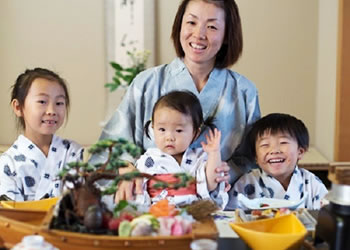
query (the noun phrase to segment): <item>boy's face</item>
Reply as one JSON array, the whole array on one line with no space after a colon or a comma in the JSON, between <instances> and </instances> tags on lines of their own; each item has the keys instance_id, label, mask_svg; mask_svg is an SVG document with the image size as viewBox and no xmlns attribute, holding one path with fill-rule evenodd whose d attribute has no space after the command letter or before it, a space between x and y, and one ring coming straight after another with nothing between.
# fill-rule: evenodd
<instances>
[{"instance_id":1,"label":"boy's face","mask_svg":"<svg viewBox=\"0 0 350 250\"><path fill-rule=\"evenodd\" d=\"M257 138L255 146L256 148L256 159L257 163L265 172L274 177L278 180L283 184L287 181L289 185L290 178L299 159L301 159L304 153L305 153L305 149L298 147L298 144L295 138L292 137L288 134L279 132L273 135L268 131L263 134L263 136Z\"/></svg>"}]
</instances>

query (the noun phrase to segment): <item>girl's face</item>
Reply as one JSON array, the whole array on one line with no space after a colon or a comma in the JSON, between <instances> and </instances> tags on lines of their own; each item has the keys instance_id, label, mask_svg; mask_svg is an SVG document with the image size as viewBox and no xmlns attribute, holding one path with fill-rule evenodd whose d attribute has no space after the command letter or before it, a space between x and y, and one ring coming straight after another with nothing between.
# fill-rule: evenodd
<instances>
[{"instance_id":1,"label":"girl's face","mask_svg":"<svg viewBox=\"0 0 350 250\"><path fill-rule=\"evenodd\" d=\"M186 115L176 110L166 107L160 107L156 109L154 114L154 118L152 126L154 131L155 142L158 148L162 151L173 156L180 163L184 152L189 146L194 138L195 134L193 127L192 120L191 116Z\"/></svg>"},{"instance_id":2,"label":"girl's face","mask_svg":"<svg viewBox=\"0 0 350 250\"><path fill-rule=\"evenodd\" d=\"M193 0L188 3L182 21L180 36L180 40L185 56L184 60L186 64L203 64L214 66L216 55L222 46L225 34L225 11L211 3L207 3L201 0Z\"/></svg>"},{"instance_id":3,"label":"girl's face","mask_svg":"<svg viewBox=\"0 0 350 250\"><path fill-rule=\"evenodd\" d=\"M22 108L15 104L13 105L16 115L24 118L25 126L24 136L34 141L42 136L51 136L60 128L64 121L66 114L66 97L64 89L55 81L50 81L43 78L36 78L32 83L24 102L24 104Z\"/></svg>"},{"instance_id":4,"label":"girl's face","mask_svg":"<svg viewBox=\"0 0 350 250\"><path fill-rule=\"evenodd\" d=\"M305 151L304 149L299 147L297 141L292 137L288 134L280 133L273 135L267 132L260 137L256 140L256 159L258 164L265 172L279 180L281 184L289 184L290 178L299 159L301 159Z\"/></svg>"}]
</instances>

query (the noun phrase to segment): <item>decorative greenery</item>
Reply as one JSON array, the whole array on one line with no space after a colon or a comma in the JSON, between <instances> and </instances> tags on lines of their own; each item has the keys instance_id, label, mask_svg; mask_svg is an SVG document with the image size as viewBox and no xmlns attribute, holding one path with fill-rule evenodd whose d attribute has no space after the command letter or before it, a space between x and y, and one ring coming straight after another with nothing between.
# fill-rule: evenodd
<instances>
[{"instance_id":1,"label":"decorative greenery","mask_svg":"<svg viewBox=\"0 0 350 250\"><path fill-rule=\"evenodd\" d=\"M141 51L137 51L135 47L131 51L129 50L128 49L127 54L131 62L131 66L129 67L124 67L119 64L119 63L111 61L110 64L115 70L115 74L113 78L113 82L109 83L107 83L104 85L107 89L108 87L111 93L114 91L120 86L126 87L130 85L132 81L136 76L138 74L146 69L147 60L148 60L150 53L151 52L147 50Z\"/></svg>"}]
</instances>

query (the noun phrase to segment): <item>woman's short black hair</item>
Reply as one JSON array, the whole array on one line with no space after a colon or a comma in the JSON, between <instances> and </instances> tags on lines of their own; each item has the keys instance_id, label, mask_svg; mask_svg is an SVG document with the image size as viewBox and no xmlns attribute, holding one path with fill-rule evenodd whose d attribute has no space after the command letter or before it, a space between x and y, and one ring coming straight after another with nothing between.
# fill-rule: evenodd
<instances>
[{"instance_id":1,"label":"woman's short black hair","mask_svg":"<svg viewBox=\"0 0 350 250\"><path fill-rule=\"evenodd\" d=\"M203 120L203 114L201 105L199 100L196 95L191 92L187 91L172 91L160 97L155 104L153 108L152 115L152 120L150 120L146 123L144 128L146 135L150 138L148 131L149 126L154 119L155 112L158 108L165 107L176 110L181 113L190 116L192 119L193 131L198 132L202 125L206 125L211 128L215 128L211 121L205 122Z\"/></svg>"},{"instance_id":2,"label":"woman's short black hair","mask_svg":"<svg viewBox=\"0 0 350 250\"><path fill-rule=\"evenodd\" d=\"M225 33L224 40L222 46L218 52L216 58L215 63L215 67L220 68L224 68L229 67L236 63L242 53L243 47L243 41L242 28L240 16L238 6L234 0L200 0L208 3L213 4L218 7L223 9L225 13ZM177 11L173 24L171 38L172 38L177 56L182 58L185 56L184 51L181 45L180 38L181 28L182 24L182 20L186 9L189 2L194 0L183 0L180 4Z\"/></svg>"},{"instance_id":3,"label":"woman's short black hair","mask_svg":"<svg viewBox=\"0 0 350 250\"><path fill-rule=\"evenodd\" d=\"M272 113L263 117L255 122L251 127L247 134L246 141L249 146L245 148L249 149L250 158L256 158L256 150L255 146L257 139L265 134L263 133L269 133L273 135L280 133L287 134L294 138L298 142L298 147L307 150L309 146L309 135L308 130L303 122L292 115L280 113Z\"/></svg>"}]
</instances>

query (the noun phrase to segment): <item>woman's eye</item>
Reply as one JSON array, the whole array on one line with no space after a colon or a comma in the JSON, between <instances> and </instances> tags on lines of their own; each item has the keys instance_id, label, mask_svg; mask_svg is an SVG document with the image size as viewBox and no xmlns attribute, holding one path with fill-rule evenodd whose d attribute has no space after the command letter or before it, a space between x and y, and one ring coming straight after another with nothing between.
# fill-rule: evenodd
<instances>
[{"instance_id":1,"label":"woman's eye","mask_svg":"<svg viewBox=\"0 0 350 250\"><path fill-rule=\"evenodd\" d=\"M193 21L189 21L186 23L193 25L196 23Z\"/></svg>"},{"instance_id":2,"label":"woman's eye","mask_svg":"<svg viewBox=\"0 0 350 250\"><path fill-rule=\"evenodd\" d=\"M212 26L208 26L208 28L213 30L217 30L217 28L216 27L211 25Z\"/></svg>"},{"instance_id":3,"label":"woman's eye","mask_svg":"<svg viewBox=\"0 0 350 250\"><path fill-rule=\"evenodd\" d=\"M65 105L65 103L63 102L57 102L56 105L61 106L61 105Z\"/></svg>"}]
</instances>

